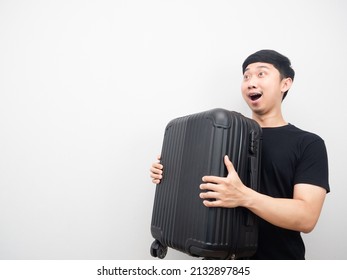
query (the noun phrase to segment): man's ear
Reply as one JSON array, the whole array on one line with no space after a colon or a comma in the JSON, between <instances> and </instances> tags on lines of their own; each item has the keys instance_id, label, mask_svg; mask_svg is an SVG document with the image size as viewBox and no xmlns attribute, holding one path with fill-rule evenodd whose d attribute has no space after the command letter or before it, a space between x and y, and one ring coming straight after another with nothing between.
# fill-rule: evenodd
<instances>
[{"instance_id":1,"label":"man's ear","mask_svg":"<svg viewBox=\"0 0 347 280\"><path fill-rule=\"evenodd\" d=\"M282 86L281 84L281 92L285 92L289 90L291 88L293 81L289 76L288 78L284 78L281 82Z\"/></svg>"}]
</instances>

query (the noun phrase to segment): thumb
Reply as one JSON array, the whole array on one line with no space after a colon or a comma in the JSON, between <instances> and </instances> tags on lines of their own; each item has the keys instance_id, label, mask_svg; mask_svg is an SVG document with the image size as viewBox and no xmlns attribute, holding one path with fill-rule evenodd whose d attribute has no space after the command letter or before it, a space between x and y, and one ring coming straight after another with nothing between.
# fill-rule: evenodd
<instances>
[{"instance_id":1,"label":"thumb","mask_svg":"<svg viewBox=\"0 0 347 280\"><path fill-rule=\"evenodd\" d=\"M232 163L227 155L225 155L224 158L224 163L227 169L228 173L228 175L232 172L236 171L235 170L235 169Z\"/></svg>"}]
</instances>

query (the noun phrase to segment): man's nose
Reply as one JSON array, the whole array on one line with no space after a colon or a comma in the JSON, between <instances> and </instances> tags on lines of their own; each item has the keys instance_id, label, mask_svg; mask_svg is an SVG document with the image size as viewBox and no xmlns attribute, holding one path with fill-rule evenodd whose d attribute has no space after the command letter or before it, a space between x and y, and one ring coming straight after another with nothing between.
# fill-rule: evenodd
<instances>
[{"instance_id":1,"label":"man's nose","mask_svg":"<svg viewBox=\"0 0 347 280\"><path fill-rule=\"evenodd\" d=\"M250 75L247 81L246 80L247 84L247 88L249 89L253 89L257 87L257 77L254 75Z\"/></svg>"},{"instance_id":2,"label":"man's nose","mask_svg":"<svg viewBox=\"0 0 347 280\"><path fill-rule=\"evenodd\" d=\"M252 79L249 79L247 86L248 89L251 89L256 88L256 84L254 80L255 79L250 78Z\"/></svg>"}]
</instances>

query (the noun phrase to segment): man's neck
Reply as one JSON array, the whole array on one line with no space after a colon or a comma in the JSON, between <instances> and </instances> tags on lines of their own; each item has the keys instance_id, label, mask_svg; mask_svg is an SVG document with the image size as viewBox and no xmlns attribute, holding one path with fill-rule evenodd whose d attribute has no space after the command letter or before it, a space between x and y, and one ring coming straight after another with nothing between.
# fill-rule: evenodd
<instances>
[{"instance_id":1,"label":"man's neck","mask_svg":"<svg viewBox=\"0 0 347 280\"><path fill-rule=\"evenodd\" d=\"M285 121L282 115L283 114L273 115L274 116L264 115L264 116L256 114L253 113L253 114L252 118L256 121L257 121L260 126L263 127L278 127L283 126L288 124L289 123Z\"/></svg>"}]
</instances>

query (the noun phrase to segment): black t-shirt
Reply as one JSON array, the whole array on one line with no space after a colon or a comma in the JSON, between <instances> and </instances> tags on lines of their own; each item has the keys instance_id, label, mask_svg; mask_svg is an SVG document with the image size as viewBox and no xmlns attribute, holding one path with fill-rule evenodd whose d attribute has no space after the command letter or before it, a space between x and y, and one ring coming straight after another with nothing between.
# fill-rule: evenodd
<instances>
[{"instance_id":1,"label":"black t-shirt","mask_svg":"<svg viewBox=\"0 0 347 280\"><path fill-rule=\"evenodd\" d=\"M260 192L275 198L293 198L294 185L300 183L304 183L316 185L330 191L328 179L328 162L326 148L323 140L318 136L312 133L299 129L293 125L289 124L284 126L275 128L263 128L262 158ZM284 229L273 225L259 218L259 232L258 249L254 259L305 259L305 247L300 232Z\"/></svg>"}]
</instances>

